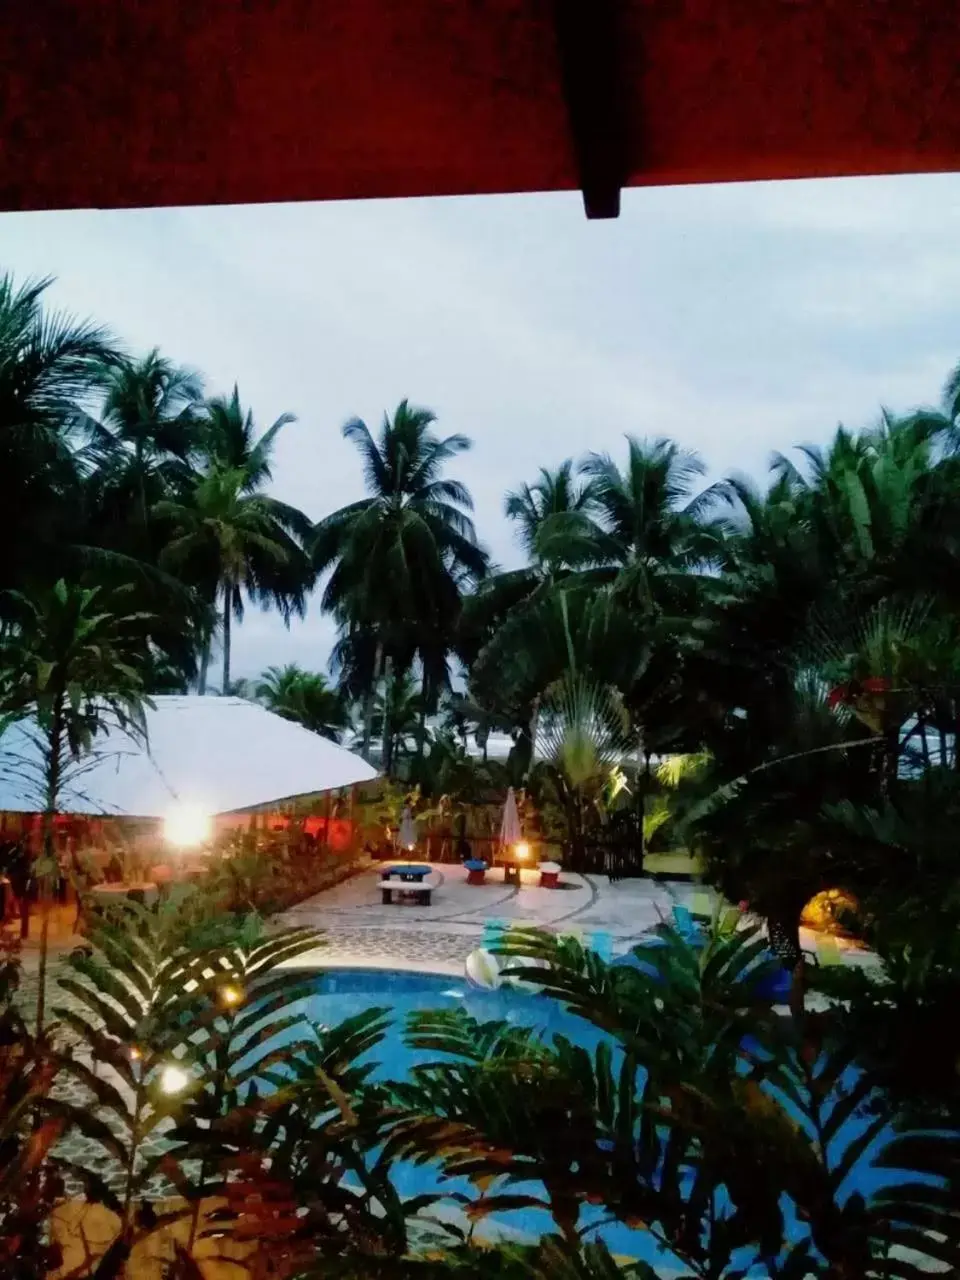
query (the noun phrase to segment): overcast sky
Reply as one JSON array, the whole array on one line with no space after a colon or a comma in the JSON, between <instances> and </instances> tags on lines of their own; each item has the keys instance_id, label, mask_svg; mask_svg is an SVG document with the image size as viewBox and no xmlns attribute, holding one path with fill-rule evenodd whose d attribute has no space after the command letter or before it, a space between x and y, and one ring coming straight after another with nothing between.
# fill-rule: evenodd
<instances>
[{"instance_id":1,"label":"overcast sky","mask_svg":"<svg viewBox=\"0 0 960 1280\"><path fill-rule=\"evenodd\" d=\"M852 427L870 424L882 404L898 410L936 399L948 369L960 358L960 177L949 176L639 190L627 193L619 221L587 223L577 194L444 200L107 212L0 214L0 271L55 275L54 303L107 323L134 352L152 347L205 372L211 394L238 385L262 428L287 409L299 417L278 444L274 492L316 518L361 495L357 455L339 438L342 421L358 413L372 426L404 396L435 410L441 430L465 432L476 443L455 470L474 492L480 536L501 564L519 556L501 512L504 492L547 466L594 448L622 454L623 434L670 435L703 455L714 479L733 470L763 474L770 451L827 438L839 420ZM331 629L316 607L287 633L277 618L251 611L235 642L235 673L253 675L268 664L295 661L319 669L327 660Z\"/></svg>"}]
</instances>

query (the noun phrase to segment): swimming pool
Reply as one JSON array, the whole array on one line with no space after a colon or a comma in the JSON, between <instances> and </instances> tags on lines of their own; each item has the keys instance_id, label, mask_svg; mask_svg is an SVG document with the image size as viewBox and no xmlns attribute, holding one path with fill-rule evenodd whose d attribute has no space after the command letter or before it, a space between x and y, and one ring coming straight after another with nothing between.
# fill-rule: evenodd
<instances>
[{"instance_id":1,"label":"swimming pool","mask_svg":"<svg viewBox=\"0 0 960 1280\"><path fill-rule=\"evenodd\" d=\"M402 1079L414 1064L436 1060L436 1052L411 1049L403 1042L402 1031L408 1015L421 1010L462 1008L481 1021L501 1020L513 1025L533 1028L545 1039L559 1033L587 1047L595 1047L602 1034L585 1021L569 1013L555 1000L503 987L497 990L481 990L464 979L420 972L402 972L355 968L327 970L316 976L314 990L303 1010L310 1021L329 1027L373 1007L384 1007L393 1019L387 1038L370 1056L378 1061L374 1079Z\"/></svg>"},{"instance_id":2,"label":"swimming pool","mask_svg":"<svg viewBox=\"0 0 960 1280\"><path fill-rule=\"evenodd\" d=\"M383 1008L392 1020L386 1039L368 1055L375 1064L373 1079L402 1080L417 1063L437 1060L436 1051L411 1049L403 1040L403 1030L408 1016L415 1011L462 1008L480 1021L501 1020L519 1027L533 1028L544 1040L559 1034L588 1049L596 1049L604 1034L549 997L503 988L493 991L477 989L464 979L425 973L352 968L328 970L308 978L312 990L302 1010L311 1022L330 1027L372 1008ZM614 1253L642 1259L670 1270L670 1263L647 1232L616 1223L600 1226L604 1210L585 1206L581 1213L581 1227L598 1227L596 1232ZM435 1167L403 1162L395 1168L394 1183L403 1197L433 1192L469 1191L468 1185L441 1179ZM556 1229L548 1213L524 1207L492 1220L522 1237L538 1237ZM893 1180L890 1171L867 1168L858 1169L856 1190L868 1194L881 1183ZM865 1127L867 1121L853 1113L838 1137L844 1147ZM793 1236L797 1221L787 1211L787 1231ZM528 1187L514 1186L513 1190L543 1191L536 1183Z\"/></svg>"},{"instance_id":3,"label":"swimming pool","mask_svg":"<svg viewBox=\"0 0 960 1280\"><path fill-rule=\"evenodd\" d=\"M547 1041L558 1033L587 1048L595 1048L603 1034L550 998L503 987L497 990L482 990L465 979L414 971L400 972L375 969L346 968L326 970L312 979L314 990L302 1009L309 1020L327 1028L376 1006L388 1011L392 1023L386 1038L367 1056L377 1064L371 1076L375 1080L401 1080L416 1065L437 1060L437 1051L412 1049L403 1041L403 1029L409 1015L418 1011L462 1008L480 1021L497 1020L532 1029ZM401 1162L394 1166L393 1181L402 1196L409 1197L431 1192L470 1192L470 1184L461 1179L442 1179L432 1166ZM490 1225L522 1238L538 1237L557 1230L549 1213L524 1208L490 1219ZM656 1259L646 1234L615 1225L602 1228L602 1237L614 1252ZM539 1184L515 1184L515 1191L543 1192ZM582 1223L602 1217L600 1209L584 1211Z\"/></svg>"}]
</instances>

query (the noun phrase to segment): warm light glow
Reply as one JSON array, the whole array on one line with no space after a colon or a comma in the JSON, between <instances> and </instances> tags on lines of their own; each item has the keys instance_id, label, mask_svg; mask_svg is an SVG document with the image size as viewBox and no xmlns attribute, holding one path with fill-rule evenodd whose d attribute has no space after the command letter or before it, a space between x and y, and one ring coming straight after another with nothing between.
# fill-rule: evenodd
<instances>
[{"instance_id":1,"label":"warm light glow","mask_svg":"<svg viewBox=\"0 0 960 1280\"><path fill-rule=\"evenodd\" d=\"M142 1060L142 1051L136 1046L131 1046L130 1051L130 1059L135 1062Z\"/></svg>"},{"instance_id":2,"label":"warm light glow","mask_svg":"<svg viewBox=\"0 0 960 1280\"><path fill-rule=\"evenodd\" d=\"M168 1095L175 1095L181 1093L190 1083L190 1075L180 1067L172 1064L165 1067L161 1073L159 1082L161 1091Z\"/></svg>"},{"instance_id":3,"label":"warm light glow","mask_svg":"<svg viewBox=\"0 0 960 1280\"><path fill-rule=\"evenodd\" d=\"M415 845L411 843L407 845L408 851L413 852L415 848Z\"/></svg>"},{"instance_id":4,"label":"warm light glow","mask_svg":"<svg viewBox=\"0 0 960 1280\"><path fill-rule=\"evenodd\" d=\"M821 891L808 901L801 913L801 924L827 934L843 935L847 932L851 921L859 913L859 903L854 895L842 888L832 888Z\"/></svg>"},{"instance_id":5,"label":"warm light glow","mask_svg":"<svg viewBox=\"0 0 960 1280\"><path fill-rule=\"evenodd\" d=\"M225 1005L232 1006L240 1003L243 997L242 992L237 986L231 985L225 985L220 990L220 996L222 1001Z\"/></svg>"},{"instance_id":6,"label":"warm light glow","mask_svg":"<svg viewBox=\"0 0 960 1280\"><path fill-rule=\"evenodd\" d=\"M518 860L525 860L529 855L530 849L526 841L519 841L515 847L515 855Z\"/></svg>"},{"instance_id":7,"label":"warm light glow","mask_svg":"<svg viewBox=\"0 0 960 1280\"><path fill-rule=\"evenodd\" d=\"M166 815L163 832L166 842L178 848L186 848L199 846L209 840L212 834L212 818L194 805L179 804Z\"/></svg>"}]
</instances>

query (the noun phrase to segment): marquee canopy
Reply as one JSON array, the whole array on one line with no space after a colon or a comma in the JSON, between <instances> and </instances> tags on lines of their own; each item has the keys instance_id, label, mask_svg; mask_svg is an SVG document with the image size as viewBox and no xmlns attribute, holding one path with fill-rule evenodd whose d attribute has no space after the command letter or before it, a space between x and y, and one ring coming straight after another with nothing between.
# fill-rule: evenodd
<instances>
[{"instance_id":1,"label":"marquee canopy","mask_svg":"<svg viewBox=\"0 0 960 1280\"><path fill-rule=\"evenodd\" d=\"M623 186L956 169L960 164L960 5L932 0L339 0L205 0L195 3L150 0L6 0L0 13L0 208L201 204L547 190L581 188L588 216L616 216Z\"/></svg>"},{"instance_id":2,"label":"marquee canopy","mask_svg":"<svg viewBox=\"0 0 960 1280\"><path fill-rule=\"evenodd\" d=\"M376 771L355 754L255 704L238 698L160 695L146 714L148 737L144 745L115 730L96 741L93 758L69 776L59 808L74 814L163 818L182 805L212 815L246 809L298 796L346 787L376 778ZM37 791L39 755L31 725L13 725L0 738L0 810L30 812L42 808Z\"/></svg>"}]
</instances>

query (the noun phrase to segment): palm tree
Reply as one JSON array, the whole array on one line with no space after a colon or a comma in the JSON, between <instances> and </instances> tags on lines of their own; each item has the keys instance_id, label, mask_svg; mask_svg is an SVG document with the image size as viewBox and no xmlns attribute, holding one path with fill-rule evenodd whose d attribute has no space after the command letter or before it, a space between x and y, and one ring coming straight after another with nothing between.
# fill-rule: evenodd
<instances>
[{"instance_id":1,"label":"palm tree","mask_svg":"<svg viewBox=\"0 0 960 1280\"><path fill-rule=\"evenodd\" d=\"M572 672L551 688L541 704L538 728L538 749L549 770L565 813L570 865L575 868L583 865L586 830L590 809L602 814L607 799L613 799L626 781L621 766L630 745L629 717L616 688L595 683Z\"/></svg>"},{"instance_id":2,"label":"palm tree","mask_svg":"<svg viewBox=\"0 0 960 1280\"><path fill-rule=\"evenodd\" d=\"M98 589L66 584L61 580L50 590L31 595L11 593L14 624L0 640L0 710L17 718L35 718L40 764L36 778L28 762L22 765L26 782L35 786L39 808L43 814L43 855L34 872L41 884L43 907L37 1011L38 1034L44 1021L50 890L58 875L54 844L54 816L58 812L64 786L91 751L98 736L112 726L143 735L144 672L149 661L143 616L123 612L123 592L111 598Z\"/></svg>"},{"instance_id":3,"label":"palm tree","mask_svg":"<svg viewBox=\"0 0 960 1280\"><path fill-rule=\"evenodd\" d=\"M590 480L590 492L598 531L588 555L608 579L614 575L619 587L638 599L653 600L686 588L693 580L692 575L719 560L723 527L708 515L718 496L713 488L693 493L706 468L699 456L681 449L675 442L662 438L649 442L627 436L628 460L623 472L609 454L590 453L581 465L581 473Z\"/></svg>"},{"instance_id":4,"label":"palm tree","mask_svg":"<svg viewBox=\"0 0 960 1280\"><path fill-rule=\"evenodd\" d=\"M124 360L110 368L99 423L90 425L94 443L100 447L121 502L136 500L141 529L147 526L152 505L167 496L171 484L181 485L190 478L190 463L200 444L202 383L199 373L176 365L154 349L139 360Z\"/></svg>"},{"instance_id":5,"label":"palm tree","mask_svg":"<svg viewBox=\"0 0 960 1280\"><path fill-rule=\"evenodd\" d=\"M471 447L462 434L439 439L432 430L435 414L402 401L391 418L385 415L377 440L360 419L350 420L342 433L361 453L368 496L335 512L317 525L313 547L313 565L318 574L329 573L323 596L323 608L335 616L344 639L363 634L373 639L373 653L364 690L363 751L369 753L375 684L389 667L405 668L414 654L421 652L425 686L437 669L434 637L440 632L448 634L459 612L464 584L483 579L488 558L478 544L470 513L472 500L464 484L442 476L445 465Z\"/></svg>"},{"instance_id":6,"label":"palm tree","mask_svg":"<svg viewBox=\"0 0 960 1280\"><path fill-rule=\"evenodd\" d=\"M293 613L303 617L311 574L302 541L310 525L303 513L266 495L247 493L248 476L245 471L215 468L197 480L183 501L164 500L156 505L155 515L170 522L174 532L162 555L162 563L185 570L200 587L201 594L219 608L222 628L223 664L223 693L230 690L231 619L242 620L246 595L265 607L276 606L287 623ZM201 692L205 692L205 661L201 669Z\"/></svg>"},{"instance_id":7,"label":"palm tree","mask_svg":"<svg viewBox=\"0 0 960 1280\"><path fill-rule=\"evenodd\" d=\"M380 692L375 699L372 720L373 732L381 740L380 767L383 774L390 774L400 753L405 751L410 740L414 739L420 747L423 713L423 697L409 672L390 671L382 683Z\"/></svg>"},{"instance_id":8,"label":"palm tree","mask_svg":"<svg viewBox=\"0 0 960 1280\"><path fill-rule=\"evenodd\" d=\"M244 410L240 402L238 388L235 383L231 396L214 397L206 403L206 425L202 451L208 462L224 469L243 472L246 478L244 492L258 492L272 480L272 452L278 436L284 426L297 420L294 414L285 411L259 438L252 412Z\"/></svg>"},{"instance_id":9,"label":"palm tree","mask_svg":"<svg viewBox=\"0 0 960 1280\"><path fill-rule=\"evenodd\" d=\"M317 734L336 742L349 724L349 713L339 692L330 686L324 674L304 671L295 662L282 667L272 666L263 672L255 688L255 697L276 714L299 723Z\"/></svg>"},{"instance_id":10,"label":"palm tree","mask_svg":"<svg viewBox=\"0 0 960 1280\"><path fill-rule=\"evenodd\" d=\"M43 297L51 279L29 281L17 288L11 275L0 277L0 483L3 495L4 553L0 570L0 588L24 587L29 579L52 584L67 567L77 541L80 465L74 448L73 429L80 408L93 406L106 369L118 356L107 330L60 312L43 311Z\"/></svg>"},{"instance_id":11,"label":"palm tree","mask_svg":"<svg viewBox=\"0 0 960 1280\"><path fill-rule=\"evenodd\" d=\"M529 562L520 568L491 573L465 600L456 641L457 654L465 666L472 669L486 648L500 652L509 647L509 630L521 626L531 635L542 608L550 609L555 587L570 580L584 564L590 562L599 531L593 521L593 498L590 484L582 484L575 475L573 460L567 459L554 470L542 468L536 481L506 494L504 514L517 526L519 538ZM503 721L503 707L482 699L481 718ZM515 726L524 735L529 727L529 709L524 710L518 707L521 722Z\"/></svg>"},{"instance_id":12,"label":"palm tree","mask_svg":"<svg viewBox=\"0 0 960 1280\"><path fill-rule=\"evenodd\" d=\"M554 573L566 567L576 567L580 554L597 531L590 520L594 504L592 485L580 483L576 476L572 459L566 459L554 472L542 467L537 480L507 494L504 507L505 515L517 525L520 541L531 565L540 565L543 572Z\"/></svg>"}]
</instances>

